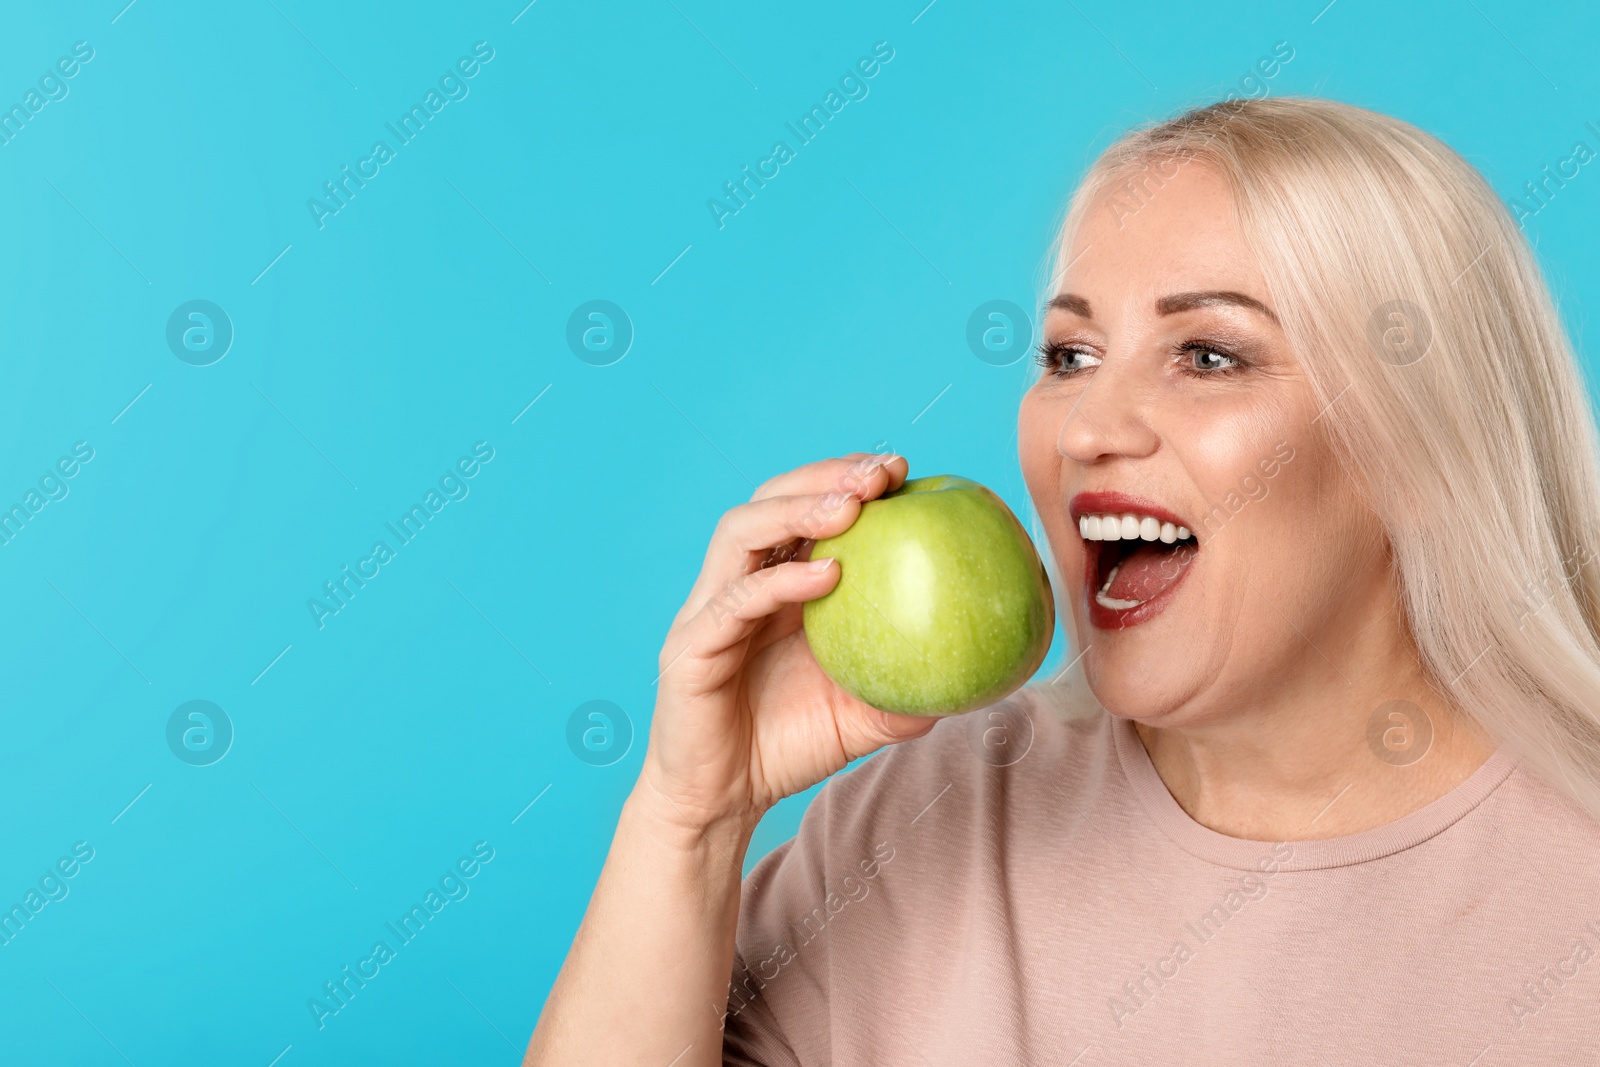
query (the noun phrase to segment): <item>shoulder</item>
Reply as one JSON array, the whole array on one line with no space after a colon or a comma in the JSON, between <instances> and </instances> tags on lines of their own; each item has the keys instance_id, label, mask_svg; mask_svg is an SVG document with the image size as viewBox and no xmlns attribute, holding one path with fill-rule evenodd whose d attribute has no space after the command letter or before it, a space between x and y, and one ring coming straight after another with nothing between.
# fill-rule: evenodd
<instances>
[{"instance_id":1,"label":"shoulder","mask_svg":"<svg viewBox=\"0 0 1600 1067\"><path fill-rule=\"evenodd\" d=\"M1482 803L1481 810L1505 837L1519 839L1523 847L1546 847L1556 852L1588 858L1600 855L1600 816L1588 810L1570 795L1547 780L1527 760L1518 760L1501 785Z\"/></svg>"}]
</instances>

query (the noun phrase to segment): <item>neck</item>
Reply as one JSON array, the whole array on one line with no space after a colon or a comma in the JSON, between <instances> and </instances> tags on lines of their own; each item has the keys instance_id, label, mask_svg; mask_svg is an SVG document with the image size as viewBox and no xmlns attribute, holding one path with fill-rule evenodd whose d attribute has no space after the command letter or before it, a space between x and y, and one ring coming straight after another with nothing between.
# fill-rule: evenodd
<instances>
[{"instance_id":1,"label":"neck","mask_svg":"<svg viewBox=\"0 0 1600 1067\"><path fill-rule=\"evenodd\" d=\"M1222 834L1253 840L1288 841L1337 837L1377 828L1422 807L1458 786L1491 755L1495 745L1479 726L1427 683L1408 635L1395 626L1375 624L1364 628L1329 653L1346 665L1342 671L1316 652L1269 695L1219 715L1174 727L1135 722L1135 728L1163 782L1181 807L1196 821Z\"/></svg>"}]
</instances>

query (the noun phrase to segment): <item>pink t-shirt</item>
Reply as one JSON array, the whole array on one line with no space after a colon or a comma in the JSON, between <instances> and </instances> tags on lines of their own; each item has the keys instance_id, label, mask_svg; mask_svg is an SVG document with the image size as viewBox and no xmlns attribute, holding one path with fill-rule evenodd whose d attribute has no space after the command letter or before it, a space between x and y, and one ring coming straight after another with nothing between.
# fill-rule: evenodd
<instances>
[{"instance_id":1,"label":"pink t-shirt","mask_svg":"<svg viewBox=\"0 0 1600 1067\"><path fill-rule=\"evenodd\" d=\"M1499 751L1448 795L1384 827L1340 838L1272 843L1223 836L1193 821L1167 792L1130 723L1110 716L1063 719L1031 688L1002 716L983 711L942 721L925 737L887 750L830 782L808 808L797 836L760 861L744 883L723 1062L766 1067L912 1067L1153 1065L1420 1064L1465 1067L1600 1061L1600 823Z\"/></svg>"}]
</instances>

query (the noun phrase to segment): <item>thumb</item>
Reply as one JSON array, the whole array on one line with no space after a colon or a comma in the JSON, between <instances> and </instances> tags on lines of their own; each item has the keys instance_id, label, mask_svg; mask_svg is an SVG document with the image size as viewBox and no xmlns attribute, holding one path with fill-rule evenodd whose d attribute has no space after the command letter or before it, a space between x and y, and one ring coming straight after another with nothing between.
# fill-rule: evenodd
<instances>
[{"instance_id":1,"label":"thumb","mask_svg":"<svg viewBox=\"0 0 1600 1067\"><path fill-rule=\"evenodd\" d=\"M940 717L895 714L855 701L849 712L841 714L840 730L848 759L852 761L887 745L900 743L926 735L937 725Z\"/></svg>"}]
</instances>

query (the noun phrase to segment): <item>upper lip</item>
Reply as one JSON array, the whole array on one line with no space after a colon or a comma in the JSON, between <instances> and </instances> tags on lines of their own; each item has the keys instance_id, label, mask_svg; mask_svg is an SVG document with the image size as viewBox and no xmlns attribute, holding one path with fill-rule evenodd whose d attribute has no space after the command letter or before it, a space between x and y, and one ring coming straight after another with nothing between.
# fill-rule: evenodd
<instances>
[{"instance_id":1,"label":"upper lip","mask_svg":"<svg viewBox=\"0 0 1600 1067\"><path fill-rule=\"evenodd\" d=\"M1185 527L1198 536L1198 531L1186 520L1170 510L1148 499L1115 491L1084 491L1073 495L1069 501L1069 512L1074 522L1086 515L1125 514L1131 513L1155 518L1163 522Z\"/></svg>"}]
</instances>

